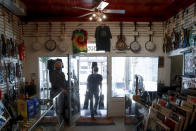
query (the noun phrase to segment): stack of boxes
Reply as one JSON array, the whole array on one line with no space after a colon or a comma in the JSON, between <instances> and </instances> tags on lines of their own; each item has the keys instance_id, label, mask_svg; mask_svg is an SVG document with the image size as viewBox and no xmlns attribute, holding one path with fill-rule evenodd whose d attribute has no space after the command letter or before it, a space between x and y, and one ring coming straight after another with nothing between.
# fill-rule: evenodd
<instances>
[{"instance_id":1,"label":"stack of boxes","mask_svg":"<svg viewBox=\"0 0 196 131\"><path fill-rule=\"evenodd\" d=\"M22 99L18 99L17 101L17 105L18 115L22 115L23 119L25 120L34 118L38 113L39 115L40 107L39 101L38 97L33 97L33 98L26 100Z\"/></svg>"}]
</instances>

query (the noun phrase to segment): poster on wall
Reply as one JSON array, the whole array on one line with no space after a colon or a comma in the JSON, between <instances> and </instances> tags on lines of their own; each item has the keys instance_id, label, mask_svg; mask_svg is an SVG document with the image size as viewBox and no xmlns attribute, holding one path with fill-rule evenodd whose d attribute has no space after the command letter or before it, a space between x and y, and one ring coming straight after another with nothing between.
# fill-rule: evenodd
<instances>
[{"instance_id":1,"label":"poster on wall","mask_svg":"<svg viewBox=\"0 0 196 131\"><path fill-rule=\"evenodd\" d=\"M8 112L4 106L1 100L0 103L0 131L6 123L10 120L10 116Z\"/></svg>"},{"instance_id":2,"label":"poster on wall","mask_svg":"<svg viewBox=\"0 0 196 131\"><path fill-rule=\"evenodd\" d=\"M195 68L194 65L195 67L194 62L194 57L192 52L186 52L184 55L184 75L187 76L194 76L195 74Z\"/></svg>"}]
</instances>

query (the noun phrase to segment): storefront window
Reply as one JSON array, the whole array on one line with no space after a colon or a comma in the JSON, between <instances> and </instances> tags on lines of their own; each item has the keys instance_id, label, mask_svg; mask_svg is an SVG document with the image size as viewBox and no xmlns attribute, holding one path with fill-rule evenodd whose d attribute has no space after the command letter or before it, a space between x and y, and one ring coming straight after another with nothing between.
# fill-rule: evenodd
<instances>
[{"instance_id":1,"label":"storefront window","mask_svg":"<svg viewBox=\"0 0 196 131\"><path fill-rule=\"evenodd\" d=\"M134 94L135 92L135 77L136 75L140 77L139 86L139 87L144 89L146 91L157 91L158 71L158 57L112 57L112 97L124 97L125 93L130 93ZM120 64L120 68L119 66Z\"/></svg>"}]
</instances>

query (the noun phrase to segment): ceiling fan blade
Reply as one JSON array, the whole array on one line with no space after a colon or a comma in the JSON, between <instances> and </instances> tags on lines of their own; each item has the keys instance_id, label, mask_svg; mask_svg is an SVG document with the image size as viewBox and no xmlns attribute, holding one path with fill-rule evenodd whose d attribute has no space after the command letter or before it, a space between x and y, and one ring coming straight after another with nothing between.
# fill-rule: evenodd
<instances>
[{"instance_id":1,"label":"ceiling fan blade","mask_svg":"<svg viewBox=\"0 0 196 131\"><path fill-rule=\"evenodd\" d=\"M75 6L77 7L73 7L71 8L79 9L83 10L94 11L94 7L93 9L84 8L80 7Z\"/></svg>"},{"instance_id":2,"label":"ceiling fan blade","mask_svg":"<svg viewBox=\"0 0 196 131\"><path fill-rule=\"evenodd\" d=\"M104 1L101 1L99 5L97 7L98 10L102 10L107 6L108 6L109 3Z\"/></svg>"},{"instance_id":3,"label":"ceiling fan blade","mask_svg":"<svg viewBox=\"0 0 196 131\"><path fill-rule=\"evenodd\" d=\"M110 9L106 9L102 11L105 13L114 13L125 14L125 10L116 10Z\"/></svg>"},{"instance_id":4,"label":"ceiling fan blade","mask_svg":"<svg viewBox=\"0 0 196 131\"><path fill-rule=\"evenodd\" d=\"M84 17L92 14L92 12L86 14L79 16L77 17L79 18Z\"/></svg>"}]
</instances>

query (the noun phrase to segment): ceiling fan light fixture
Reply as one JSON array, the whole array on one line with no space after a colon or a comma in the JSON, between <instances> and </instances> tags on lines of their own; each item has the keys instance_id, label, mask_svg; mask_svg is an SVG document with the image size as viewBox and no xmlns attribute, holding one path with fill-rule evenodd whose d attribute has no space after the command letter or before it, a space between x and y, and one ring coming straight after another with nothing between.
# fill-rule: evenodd
<instances>
[{"instance_id":1,"label":"ceiling fan light fixture","mask_svg":"<svg viewBox=\"0 0 196 131\"><path fill-rule=\"evenodd\" d=\"M104 19L106 19L107 17L104 13L102 17Z\"/></svg>"},{"instance_id":2,"label":"ceiling fan light fixture","mask_svg":"<svg viewBox=\"0 0 196 131\"><path fill-rule=\"evenodd\" d=\"M100 23L102 20L102 18L99 17L98 20Z\"/></svg>"},{"instance_id":3,"label":"ceiling fan light fixture","mask_svg":"<svg viewBox=\"0 0 196 131\"><path fill-rule=\"evenodd\" d=\"M89 17L89 20L92 21L94 19L91 17Z\"/></svg>"},{"instance_id":4,"label":"ceiling fan light fixture","mask_svg":"<svg viewBox=\"0 0 196 131\"><path fill-rule=\"evenodd\" d=\"M96 17L96 13L92 13L94 14L91 16Z\"/></svg>"}]
</instances>

